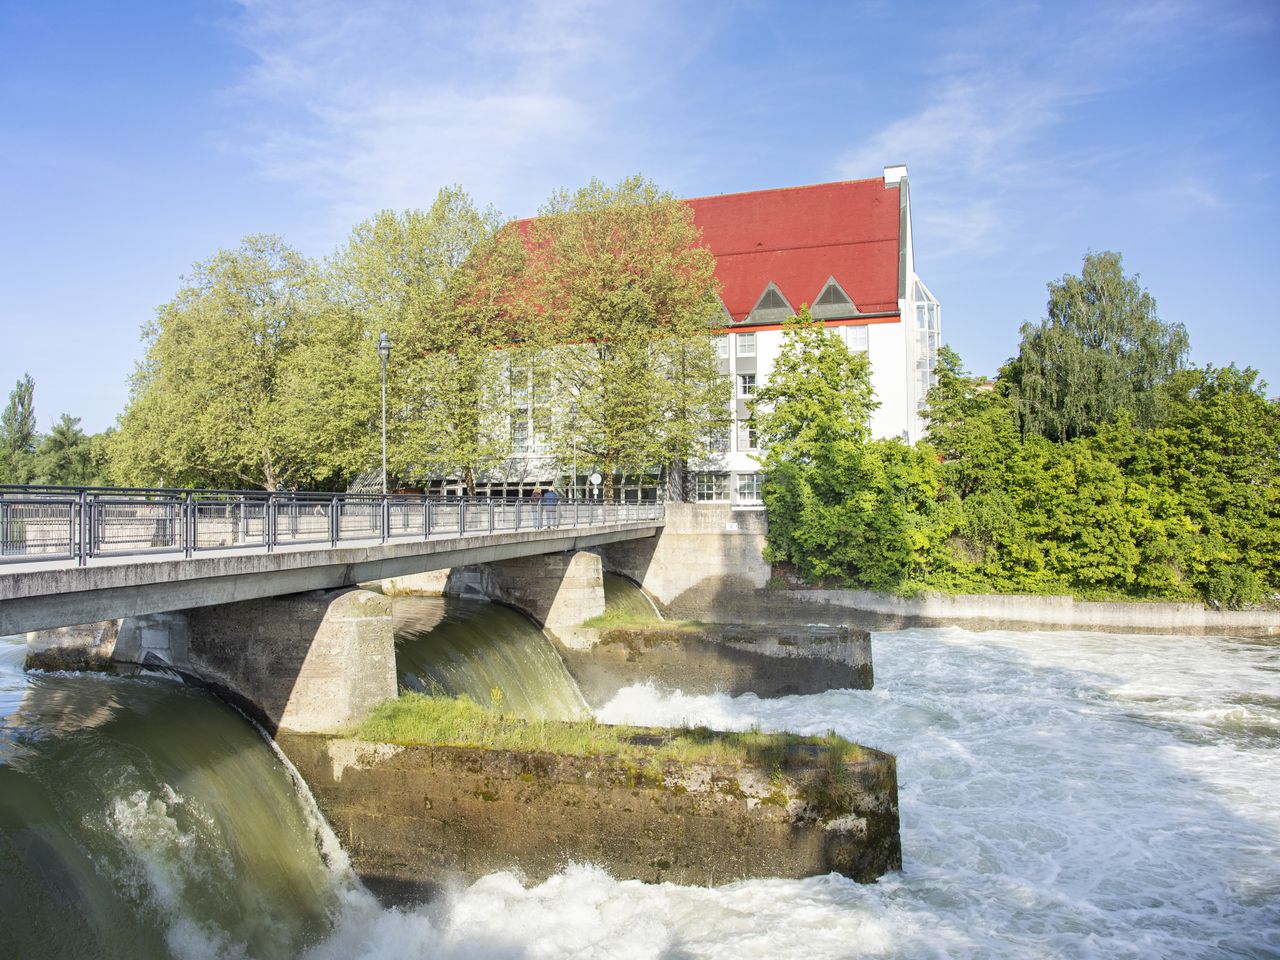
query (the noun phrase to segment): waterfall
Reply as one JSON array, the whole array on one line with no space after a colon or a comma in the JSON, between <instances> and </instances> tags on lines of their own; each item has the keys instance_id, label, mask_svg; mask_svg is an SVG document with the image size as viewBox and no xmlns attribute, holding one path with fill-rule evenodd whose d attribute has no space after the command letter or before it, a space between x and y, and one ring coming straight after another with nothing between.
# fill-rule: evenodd
<instances>
[{"instance_id":1,"label":"waterfall","mask_svg":"<svg viewBox=\"0 0 1280 960\"><path fill-rule=\"evenodd\" d=\"M454 696L465 694L482 705L489 705L500 690L502 711L526 718L569 719L586 715L588 706L549 640L534 623L520 613L496 603L449 598L396 598L394 606L397 670L401 689Z\"/></svg>"},{"instance_id":2,"label":"waterfall","mask_svg":"<svg viewBox=\"0 0 1280 960\"><path fill-rule=\"evenodd\" d=\"M651 599L632 581L622 576L606 572L603 576L606 609L606 613L618 615L630 620L642 620L655 621L663 619Z\"/></svg>"}]
</instances>

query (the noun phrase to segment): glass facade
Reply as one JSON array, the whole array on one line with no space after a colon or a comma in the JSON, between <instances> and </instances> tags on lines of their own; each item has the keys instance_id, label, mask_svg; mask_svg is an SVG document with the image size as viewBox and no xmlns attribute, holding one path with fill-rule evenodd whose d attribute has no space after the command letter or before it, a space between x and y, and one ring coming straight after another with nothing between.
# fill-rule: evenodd
<instances>
[{"instance_id":1,"label":"glass facade","mask_svg":"<svg viewBox=\"0 0 1280 960\"><path fill-rule=\"evenodd\" d=\"M914 284L915 301L916 375L916 410L926 407L928 393L937 382L936 366L938 349L940 345L940 305L924 285L917 279Z\"/></svg>"}]
</instances>

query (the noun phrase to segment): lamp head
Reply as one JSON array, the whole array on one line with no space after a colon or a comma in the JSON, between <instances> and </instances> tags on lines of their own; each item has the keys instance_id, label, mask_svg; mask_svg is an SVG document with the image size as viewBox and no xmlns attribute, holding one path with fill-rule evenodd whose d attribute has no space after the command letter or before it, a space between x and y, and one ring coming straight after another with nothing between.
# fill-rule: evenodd
<instances>
[{"instance_id":1,"label":"lamp head","mask_svg":"<svg viewBox=\"0 0 1280 960\"><path fill-rule=\"evenodd\" d=\"M377 344L377 351L384 362L388 361L391 350L391 341L389 335L385 331L380 334Z\"/></svg>"}]
</instances>

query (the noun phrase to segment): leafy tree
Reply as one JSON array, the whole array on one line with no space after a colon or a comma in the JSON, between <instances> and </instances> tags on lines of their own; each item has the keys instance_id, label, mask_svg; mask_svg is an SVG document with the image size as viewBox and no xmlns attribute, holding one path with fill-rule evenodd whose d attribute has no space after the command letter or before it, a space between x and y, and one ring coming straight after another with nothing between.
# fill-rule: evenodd
<instances>
[{"instance_id":1,"label":"leafy tree","mask_svg":"<svg viewBox=\"0 0 1280 960\"><path fill-rule=\"evenodd\" d=\"M865 353L849 351L840 338L812 319L807 306L785 323L782 347L768 382L757 390L750 404L760 445L767 450L762 462L766 470L785 462L813 464L833 461L868 440L870 416L879 405L872 388L869 361Z\"/></svg>"},{"instance_id":2,"label":"leafy tree","mask_svg":"<svg viewBox=\"0 0 1280 960\"><path fill-rule=\"evenodd\" d=\"M281 390L288 364L301 340L309 311L314 310L315 272L311 263L275 236L257 234L197 265L176 298L158 309L155 318L143 329L148 354L133 376L131 397L112 447L113 470L126 482L219 485L261 485L270 490L310 479L307 460L292 447L281 409Z\"/></svg>"},{"instance_id":3,"label":"leafy tree","mask_svg":"<svg viewBox=\"0 0 1280 960\"><path fill-rule=\"evenodd\" d=\"M615 473L639 473L660 464L696 457L717 423L724 421L728 386L718 374L710 336L718 321L713 256L702 243L689 206L644 179L632 176L612 188L596 180L574 193L557 192L527 227L528 267L524 296L538 322L530 324L529 344L542 349L537 361L552 401L540 426L556 459L568 463L575 443L581 461L597 463L605 477L605 494L610 496Z\"/></svg>"},{"instance_id":4,"label":"leafy tree","mask_svg":"<svg viewBox=\"0 0 1280 960\"><path fill-rule=\"evenodd\" d=\"M342 345L315 359L319 368L329 371L333 401L310 407L346 425L352 439L377 436L379 372L374 343L384 329L392 337L393 351L388 377L389 459L392 471L404 477L458 476L473 493L477 476L501 462L511 451L504 375L507 359L497 348L511 345L511 295L520 275L524 251L517 235L500 229L502 220L492 208L479 211L461 187L442 188L429 210L383 211L354 229L350 240L328 270L334 299L354 323L341 337ZM343 363L343 355L359 357L356 363ZM354 451L363 445L357 442L347 446ZM363 426L372 416L373 429Z\"/></svg>"},{"instance_id":5,"label":"leafy tree","mask_svg":"<svg viewBox=\"0 0 1280 960\"><path fill-rule=\"evenodd\" d=\"M34 381L28 373L17 382L0 417L0 483L31 483L35 474L34 455L36 444L36 421L34 409Z\"/></svg>"},{"instance_id":6,"label":"leafy tree","mask_svg":"<svg viewBox=\"0 0 1280 960\"><path fill-rule=\"evenodd\" d=\"M95 461L92 439L80 429L80 419L63 414L50 432L41 439L35 455L36 470L38 482L55 485L84 486L94 484L98 478L98 465Z\"/></svg>"},{"instance_id":7,"label":"leafy tree","mask_svg":"<svg viewBox=\"0 0 1280 960\"><path fill-rule=\"evenodd\" d=\"M1119 253L1108 252L1086 255L1080 277L1069 274L1049 284L1048 317L1037 324L1023 324L1019 355L1012 369L1022 430L1058 441L1089 435L1127 410L1140 430L1150 428L1158 421L1158 388L1184 365L1189 343L1183 325L1162 323L1157 317L1155 299L1132 277L1124 275Z\"/></svg>"}]
</instances>

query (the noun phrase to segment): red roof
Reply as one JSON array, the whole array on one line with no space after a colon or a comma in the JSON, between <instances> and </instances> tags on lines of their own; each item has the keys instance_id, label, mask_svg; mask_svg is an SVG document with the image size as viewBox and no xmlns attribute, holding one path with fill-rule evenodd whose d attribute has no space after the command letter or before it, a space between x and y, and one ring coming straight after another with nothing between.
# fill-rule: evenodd
<instances>
[{"instance_id":1,"label":"red roof","mask_svg":"<svg viewBox=\"0 0 1280 960\"><path fill-rule=\"evenodd\" d=\"M795 310L814 302L833 276L861 313L898 312L899 187L885 187L883 178L876 178L690 199L696 222L716 259L715 273L721 284L724 304L735 321L743 320L772 281Z\"/></svg>"}]
</instances>

